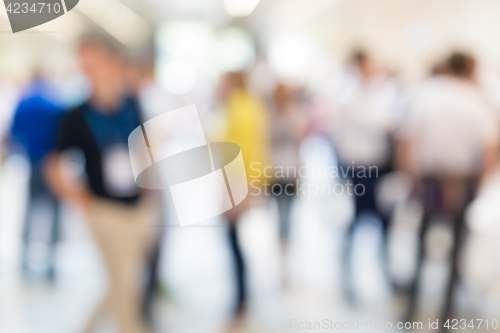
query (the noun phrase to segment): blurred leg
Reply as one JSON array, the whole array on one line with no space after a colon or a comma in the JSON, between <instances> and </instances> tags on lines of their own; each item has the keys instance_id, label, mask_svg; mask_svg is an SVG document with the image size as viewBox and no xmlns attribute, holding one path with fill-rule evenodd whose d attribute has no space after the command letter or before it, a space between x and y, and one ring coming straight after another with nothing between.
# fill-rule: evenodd
<instances>
[{"instance_id":1,"label":"blurred leg","mask_svg":"<svg viewBox=\"0 0 500 333\"><path fill-rule=\"evenodd\" d=\"M364 182L366 190L365 196L367 196L367 207L376 212L381 223L382 233L380 252L380 257L381 267L384 274L391 287L394 287L394 283L390 267L389 248L389 241L391 222L391 218L392 212L381 209L377 201L377 189L379 185L379 179L385 176L388 172L388 168L383 168L379 170L378 178L370 178Z\"/></svg>"},{"instance_id":2,"label":"blurred leg","mask_svg":"<svg viewBox=\"0 0 500 333\"><path fill-rule=\"evenodd\" d=\"M127 263L130 255L129 248L124 248L120 243L126 241L123 230L119 230L115 227L102 225L93 228L95 236L102 254L108 274L108 288L105 295L89 320L85 333L93 333L99 321L109 316L116 320L119 328L119 333L128 332L127 327L132 327L128 320L133 320L134 316L128 312L130 305L129 303L131 298L127 281L130 277L131 273L127 268Z\"/></svg>"},{"instance_id":3,"label":"blurred leg","mask_svg":"<svg viewBox=\"0 0 500 333\"><path fill-rule=\"evenodd\" d=\"M56 198L50 195L49 198L53 216L52 220L49 243L49 251L48 260L47 273L49 280L53 281L55 278L56 272L57 250L57 246L59 242L60 238L61 226L60 209L60 205Z\"/></svg>"},{"instance_id":4,"label":"blurred leg","mask_svg":"<svg viewBox=\"0 0 500 333\"><path fill-rule=\"evenodd\" d=\"M121 272L120 291L119 320L120 332L129 333L141 333L146 331L140 309L141 301L141 286L142 274L147 255L147 251L145 235L145 231L139 220L135 225L131 225L124 240L128 238L127 244L123 243L121 248L127 247L128 251L122 252L122 264L120 268ZM131 241L136 237L135 241Z\"/></svg>"},{"instance_id":5,"label":"blurred leg","mask_svg":"<svg viewBox=\"0 0 500 333\"><path fill-rule=\"evenodd\" d=\"M465 219L465 211L467 206L472 200L475 194L477 181L473 179L451 179L446 181L443 186L444 198L446 208L450 215L454 217L453 231L454 241L450 256L450 273L447 285L445 300L441 317L444 324L448 318L449 320L453 310L454 298L459 277L458 267L460 258L460 254L464 233L466 232ZM443 326L441 330L446 331Z\"/></svg>"},{"instance_id":6,"label":"blurred leg","mask_svg":"<svg viewBox=\"0 0 500 333\"><path fill-rule=\"evenodd\" d=\"M230 248L231 253L234 265L237 285L237 306L235 312L236 316L242 315L245 310L247 299L246 276L246 269L240 243L238 239L236 221L230 221L228 228L228 237Z\"/></svg>"},{"instance_id":7,"label":"blurred leg","mask_svg":"<svg viewBox=\"0 0 500 333\"><path fill-rule=\"evenodd\" d=\"M109 281L108 289L100 302L98 306L93 312L87 323L85 328L84 333L94 333L96 327L98 323L103 317L107 315L111 315L112 309L113 300L113 296L119 294L113 290L115 283Z\"/></svg>"},{"instance_id":8,"label":"blurred leg","mask_svg":"<svg viewBox=\"0 0 500 333\"><path fill-rule=\"evenodd\" d=\"M22 239L23 241L23 245L21 259L21 265L22 271L24 275L29 275L29 256L30 240L33 226L36 218L34 214L35 212L35 204L39 199L45 195L44 187L42 183L42 177L41 172L38 167L33 166L29 181L28 196L26 211L24 222Z\"/></svg>"},{"instance_id":9,"label":"blurred leg","mask_svg":"<svg viewBox=\"0 0 500 333\"><path fill-rule=\"evenodd\" d=\"M152 248L149 253L148 261L146 271L146 281L144 291L142 309L143 315L147 321L152 321L152 307L154 302L155 294L156 290L158 286L158 273L160 261L161 246L163 237L162 238L163 233L160 233L160 236L155 240Z\"/></svg>"},{"instance_id":10,"label":"blurred leg","mask_svg":"<svg viewBox=\"0 0 500 333\"><path fill-rule=\"evenodd\" d=\"M391 272L389 252L389 246L390 224L390 217L386 216L383 212L379 212L380 217L382 226L382 236L381 253L380 253L382 269L387 280L392 287L394 284Z\"/></svg>"},{"instance_id":11,"label":"blurred leg","mask_svg":"<svg viewBox=\"0 0 500 333\"><path fill-rule=\"evenodd\" d=\"M90 217L89 225L93 235L97 243L108 273L108 286L104 296L97 307L93 312L87 323L84 333L93 333L100 320L107 315L111 315L113 311L113 306L116 302L115 298L119 294L116 289L118 283L113 280L116 275L111 273L117 269L111 267L116 264L113 258L113 251L112 251L108 241L107 231L101 223L100 219L95 216Z\"/></svg>"},{"instance_id":12,"label":"blurred leg","mask_svg":"<svg viewBox=\"0 0 500 333\"><path fill-rule=\"evenodd\" d=\"M22 274L26 277L30 273L29 266L29 251L31 232L34 216L34 204L36 200L35 196L34 196L32 191L30 189L30 193L28 195L28 199L23 227L22 242L21 266Z\"/></svg>"},{"instance_id":13,"label":"blurred leg","mask_svg":"<svg viewBox=\"0 0 500 333\"><path fill-rule=\"evenodd\" d=\"M284 183L280 185L282 190L280 194L275 195L277 203L278 208L279 220L279 234L281 246L282 254L282 274L283 286L287 287L288 283L287 274L287 258L288 246L290 227L290 219L292 206L295 195L295 191L294 191L292 186L288 186L288 184ZM288 189L288 193L285 192L285 189Z\"/></svg>"},{"instance_id":14,"label":"blurred leg","mask_svg":"<svg viewBox=\"0 0 500 333\"><path fill-rule=\"evenodd\" d=\"M459 266L461 245L463 241L463 236L465 231L465 224L464 211L462 211L455 221L453 229L454 240L450 260L450 273L448 281L447 286L443 311L441 315L442 321L444 325L447 319L451 319L450 317L453 311L454 302L454 298L459 278L458 265ZM446 331L446 328L442 327L442 331Z\"/></svg>"},{"instance_id":15,"label":"blurred leg","mask_svg":"<svg viewBox=\"0 0 500 333\"><path fill-rule=\"evenodd\" d=\"M418 250L415 273L414 279L410 287L409 304L405 320L408 321L412 321L414 318L416 313L418 301L418 290L422 275L422 269L425 257L426 252L425 245L425 239L429 228L432 215L427 210L424 214L421 224L419 233Z\"/></svg>"},{"instance_id":16,"label":"blurred leg","mask_svg":"<svg viewBox=\"0 0 500 333\"><path fill-rule=\"evenodd\" d=\"M352 179L353 187L353 195L355 202L355 211L353 219L347 230L345 237L342 256L343 272L343 282L344 292L346 299L349 303L354 304L355 300L354 281L352 259L352 255L355 232L360 222L360 218L363 213L371 211L376 212L375 183L376 179L368 178L358 178L356 177Z\"/></svg>"},{"instance_id":17,"label":"blurred leg","mask_svg":"<svg viewBox=\"0 0 500 333\"><path fill-rule=\"evenodd\" d=\"M342 276L344 296L345 296L347 302L354 305L355 299L355 295L353 279L352 254L353 245L355 230L356 230L359 219L357 216L355 216L348 228L346 233L344 237L344 243L342 253Z\"/></svg>"},{"instance_id":18,"label":"blurred leg","mask_svg":"<svg viewBox=\"0 0 500 333\"><path fill-rule=\"evenodd\" d=\"M92 332L96 324L107 312L113 315L117 320L120 333L142 333L147 331L143 322L140 309L141 301L141 279L152 229L152 215L147 206L130 208L108 203L97 203L90 224L101 251L108 271L109 285L106 295L89 322L86 332Z\"/></svg>"},{"instance_id":19,"label":"blurred leg","mask_svg":"<svg viewBox=\"0 0 500 333\"><path fill-rule=\"evenodd\" d=\"M290 220L291 210L293 201L295 195L288 195L283 192L280 194L275 196L277 201L279 217L279 227L280 239L283 244L287 244L289 236Z\"/></svg>"}]
</instances>

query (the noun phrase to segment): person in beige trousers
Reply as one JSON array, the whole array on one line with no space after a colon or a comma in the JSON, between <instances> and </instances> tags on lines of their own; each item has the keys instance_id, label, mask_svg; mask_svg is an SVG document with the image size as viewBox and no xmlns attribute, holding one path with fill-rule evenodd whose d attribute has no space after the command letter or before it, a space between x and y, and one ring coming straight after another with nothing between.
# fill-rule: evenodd
<instances>
[{"instance_id":1,"label":"person in beige trousers","mask_svg":"<svg viewBox=\"0 0 500 333\"><path fill-rule=\"evenodd\" d=\"M92 92L89 100L82 105L66 113L61 122L55 153L50 157L46 170L46 175L54 191L61 199L74 204L83 211L91 231L100 249L109 277L107 292L89 321L85 331L89 333L93 332L97 323L106 315L114 319L121 333L141 333L148 332L141 317L141 279L148 252L154 224L158 217L158 211L154 196L138 188L133 179L127 147L128 135L142 122L136 101L128 96L124 78L123 62L118 48L112 42L101 38L93 37L82 42L79 51L82 69L92 84ZM78 150L85 157L85 177L71 177L67 171L70 164L66 152Z\"/></svg>"}]
</instances>

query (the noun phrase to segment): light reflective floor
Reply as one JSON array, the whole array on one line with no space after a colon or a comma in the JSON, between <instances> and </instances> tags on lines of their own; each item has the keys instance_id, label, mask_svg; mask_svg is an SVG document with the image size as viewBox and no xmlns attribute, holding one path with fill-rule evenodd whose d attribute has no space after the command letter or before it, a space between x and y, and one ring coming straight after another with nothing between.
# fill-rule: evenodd
<instances>
[{"instance_id":1,"label":"light reflective floor","mask_svg":"<svg viewBox=\"0 0 500 333\"><path fill-rule=\"evenodd\" d=\"M249 269L250 299L249 314L242 331L254 333L300 331L293 328L292 322L317 322L326 319L336 322L348 322L359 319L376 323L381 321L397 323L404 314L405 298L392 292L380 268L378 250L381 240L379 227L368 219L356 233L353 258L355 283L359 297L358 307L352 307L344 301L341 285L341 265L340 258L342 238L351 215L351 203L348 197L299 197L294 206L290 249L287 265L281 262L275 203L255 208L242 219L239 230ZM21 159L8 159L1 171L0 182L0 332L19 333L80 333L106 287L106 275L96 246L82 218L68 207L64 211L64 226L63 239L58 250L58 263L59 275L55 284L49 285L36 277L23 281L19 272L20 235L25 201L27 168ZM165 232L164 245L162 249L161 278L163 293L155 307L156 332L189 333L222 332L227 323L234 291L231 265L225 237L225 230L216 219L207 223L215 227L202 227L180 228L170 221L165 227L151 226ZM428 320L437 318L443 285L447 274L439 244L446 244L448 233L446 229L436 228L429 242L436 248L431 260L425 265L419 320L423 323L423 331L430 331L427 327ZM494 318L500 313L498 290L484 282L479 286L473 276L465 275L464 286L459 294L459 313L462 318ZM415 219L407 208L399 217L391 238L391 256L394 274L401 282L411 276L414 257L415 233ZM313 149L307 159L328 163L319 150ZM482 261L486 250L476 249L467 251ZM112 325L104 323L101 328L102 333L114 332ZM288 288L284 289L282 282L283 271L288 273Z\"/></svg>"}]
</instances>

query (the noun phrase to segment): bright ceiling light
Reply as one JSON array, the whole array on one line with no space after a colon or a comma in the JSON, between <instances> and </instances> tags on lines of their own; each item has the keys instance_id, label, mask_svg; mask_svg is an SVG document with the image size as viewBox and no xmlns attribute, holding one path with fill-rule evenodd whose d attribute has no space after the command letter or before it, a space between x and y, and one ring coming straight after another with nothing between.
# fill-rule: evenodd
<instances>
[{"instance_id":1,"label":"bright ceiling light","mask_svg":"<svg viewBox=\"0 0 500 333\"><path fill-rule=\"evenodd\" d=\"M255 63L255 57L256 59L254 42L251 35L243 29L237 28L229 28L220 32L218 37L216 51L217 49L217 59L219 67L222 71L240 71L250 69Z\"/></svg>"},{"instance_id":2,"label":"bright ceiling light","mask_svg":"<svg viewBox=\"0 0 500 333\"><path fill-rule=\"evenodd\" d=\"M310 72L311 66L315 57L316 50L310 40L304 36L298 35L282 36L274 40L271 43L268 50L268 56L271 67L274 71L278 78L285 79L299 79L307 77Z\"/></svg>"},{"instance_id":3,"label":"bright ceiling light","mask_svg":"<svg viewBox=\"0 0 500 333\"><path fill-rule=\"evenodd\" d=\"M162 67L159 71L159 77L160 81L166 90L171 93L179 95L187 93L191 91L195 87L197 80L197 75L196 71L193 66L186 62L180 61L174 61Z\"/></svg>"},{"instance_id":4,"label":"bright ceiling light","mask_svg":"<svg viewBox=\"0 0 500 333\"><path fill-rule=\"evenodd\" d=\"M198 69L213 65L207 63L213 52L212 50L215 37L213 28L203 23L187 21L172 21L162 26L158 29L157 38L158 45L161 53L167 56L169 60L178 60L187 61Z\"/></svg>"},{"instance_id":5,"label":"bright ceiling light","mask_svg":"<svg viewBox=\"0 0 500 333\"><path fill-rule=\"evenodd\" d=\"M224 0L224 5L226 12L229 16L236 17L241 17L250 15L254 10L258 4L260 0Z\"/></svg>"}]
</instances>

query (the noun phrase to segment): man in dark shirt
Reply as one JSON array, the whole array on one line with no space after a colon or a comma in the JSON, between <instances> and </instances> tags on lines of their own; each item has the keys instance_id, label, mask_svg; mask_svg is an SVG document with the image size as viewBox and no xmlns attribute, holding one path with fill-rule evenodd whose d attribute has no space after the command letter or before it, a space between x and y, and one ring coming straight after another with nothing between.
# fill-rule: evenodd
<instances>
[{"instance_id":1,"label":"man in dark shirt","mask_svg":"<svg viewBox=\"0 0 500 333\"><path fill-rule=\"evenodd\" d=\"M146 194L136 186L133 176L127 146L129 134L141 124L137 103L129 96L124 75L124 64L118 48L113 46L113 42L93 37L80 45L80 56L82 68L92 85L92 92L88 101L65 115L59 128L55 154L51 157L47 171L53 187L60 197L77 205L86 215L91 230L99 246L109 274L109 285L107 293L101 304L88 323L86 332L92 332L100 319L105 315L104 311L110 311L117 323L121 333L139 333L146 332L140 313L140 285L142 272L141 268L146 260L152 230L151 225L155 222L157 209ZM84 157L85 177L68 179L66 169L68 165L65 153L72 150L78 150Z\"/></svg>"},{"instance_id":2,"label":"man in dark shirt","mask_svg":"<svg viewBox=\"0 0 500 333\"><path fill-rule=\"evenodd\" d=\"M60 128L56 145L56 150L62 152L74 149L81 151L85 159L85 167L88 188L92 194L100 198L116 201L125 204L134 204L138 202L140 194L139 189L135 184L132 174L127 175L125 169L130 169L127 144L129 134L140 125L140 117L137 105L133 98L128 97L123 99L115 111L111 112L100 109L90 101L71 111L63 117ZM115 175L121 171L122 175ZM125 165L120 165L123 161Z\"/></svg>"}]
</instances>

